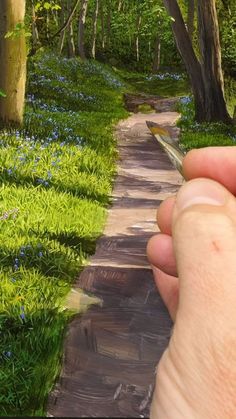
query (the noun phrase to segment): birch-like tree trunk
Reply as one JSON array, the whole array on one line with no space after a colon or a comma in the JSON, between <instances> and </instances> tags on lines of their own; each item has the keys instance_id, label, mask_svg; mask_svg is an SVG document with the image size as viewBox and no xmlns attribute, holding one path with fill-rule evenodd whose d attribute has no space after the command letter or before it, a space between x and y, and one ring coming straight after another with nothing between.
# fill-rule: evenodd
<instances>
[{"instance_id":1,"label":"birch-like tree trunk","mask_svg":"<svg viewBox=\"0 0 236 419\"><path fill-rule=\"evenodd\" d=\"M140 45L139 40L140 31L142 20L142 19L141 15L138 15L136 23L136 29L137 33L135 42L136 54L136 59L138 63L140 59L140 47L139 49Z\"/></svg>"},{"instance_id":2,"label":"birch-like tree trunk","mask_svg":"<svg viewBox=\"0 0 236 419\"><path fill-rule=\"evenodd\" d=\"M100 13L101 25L101 29L102 45L102 49L105 49L105 40L106 42L105 35L105 31L104 14L104 9L103 0L100 4Z\"/></svg>"},{"instance_id":3,"label":"birch-like tree trunk","mask_svg":"<svg viewBox=\"0 0 236 419\"><path fill-rule=\"evenodd\" d=\"M39 44L39 34L37 26L36 16L35 9L34 0L31 0L32 10L32 45L33 49L37 48L37 47Z\"/></svg>"},{"instance_id":4,"label":"birch-like tree trunk","mask_svg":"<svg viewBox=\"0 0 236 419\"><path fill-rule=\"evenodd\" d=\"M154 53L153 66L152 70L154 74L155 73L160 69L161 55L161 42L160 37L158 34L155 41Z\"/></svg>"},{"instance_id":5,"label":"birch-like tree trunk","mask_svg":"<svg viewBox=\"0 0 236 419\"><path fill-rule=\"evenodd\" d=\"M62 0L61 4L60 23L61 28L64 25L66 17L65 16L65 7L64 0ZM60 33L59 44L59 54L61 54L63 50L64 46L65 38L65 31L63 31Z\"/></svg>"},{"instance_id":6,"label":"birch-like tree trunk","mask_svg":"<svg viewBox=\"0 0 236 419\"><path fill-rule=\"evenodd\" d=\"M78 54L81 59L84 60L86 59L84 44L84 34L86 18L88 5L88 0L82 0L80 14L79 18L78 33Z\"/></svg>"},{"instance_id":7,"label":"birch-like tree trunk","mask_svg":"<svg viewBox=\"0 0 236 419\"><path fill-rule=\"evenodd\" d=\"M24 29L23 28L19 36L15 37L5 38L6 33L14 30L17 24L24 23L25 11L25 0L0 0L0 60L1 64L0 69L0 89L6 94L6 98L0 98L0 123L2 126L17 125L21 125L23 121L24 101L25 95L26 73L26 46Z\"/></svg>"},{"instance_id":8,"label":"birch-like tree trunk","mask_svg":"<svg viewBox=\"0 0 236 419\"><path fill-rule=\"evenodd\" d=\"M68 50L68 57L71 58L75 57L75 50L74 33L73 22L71 21L69 26L68 29L68 36L67 40Z\"/></svg>"},{"instance_id":9,"label":"birch-like tree trunk","mask_svg":"<svg viewBox=\"0 0 236 419\"><path fill-rule=\"evenodd\" d=\"M96 48L97 30L98 17L99 9L99 0L96 0L96 4L95 9L93 21L93 29L92 46L92 51L91 53L93 58L95 59L96 57Z\"/></svg>"}]
</instances>

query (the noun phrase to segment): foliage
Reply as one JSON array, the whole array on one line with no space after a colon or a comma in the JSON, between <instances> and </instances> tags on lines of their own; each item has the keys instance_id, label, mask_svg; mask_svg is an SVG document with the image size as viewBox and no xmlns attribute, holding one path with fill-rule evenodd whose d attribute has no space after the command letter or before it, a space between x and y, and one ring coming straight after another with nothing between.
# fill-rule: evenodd
<instances>
[{"instance_id":1,"label":"foliage","mask_svg":"<svg viewBox=\"0 0 236 419\"><path fill-rule=\"evenodd\" d=\"M122 92L125 88L119 77L107 68L95 62L82 63L77 59L60 61L55 55L40 55L31 66L24 127L20 131L2 132L0 138L0 213L1 233L0 261L1 283L0 326L1 337L0 348L1 376L0 415L42 415L47 396L59 371L61 356L61 347L65 325L72 314L64 309L64 300L75 278L86 262L86 257L94 251L96 239L102 230L115 169L116 148L112 133L114 124L127 113L122 108Z\"/></svg>"},{"instance_id":2,"label":"foliage","mask_svg":"<svg viewBox=\"0 0 236 419\"><path fill-rule=\"evenodd\" d=\"M223 146L236 145L236 127L227 125L222 123L197 123L194 119L194 103L192 97L188 96L181 99L178 109L179 112L181 112L181 118L178 123L178 125L181 129L180 144L186 151L194 148L198 148L210 146Z\"/></svg>"},{"instance_id":3,"label":"foliage","mask_svg":"<svg viewBox=\"0 0 236 419\"><path fill-rule=\"evenodd\" d=\"M116 73L122 77L129 85L134 91L164 97L180 96L184 96L189 93L189 83L185 73L177 71L171 70L173 71L158 72L157 74L147 73L133 72L119 69L115 69Z\"/></svg>"},{"instance_id":4,"label":"foliage","mask_svg":"<svg viewBox=\"0 0 236 419\"><path fill-rule=\"evenodd\" d=\"M31 35L31 33L26 31L25 28L25 24L21 22L20 22L16 24L14 29L12 31L8 31L5 35L5 39L9 39L7 38L14 39L19 38L21 36L30 37Z\"/></svg>"}]
</instances>

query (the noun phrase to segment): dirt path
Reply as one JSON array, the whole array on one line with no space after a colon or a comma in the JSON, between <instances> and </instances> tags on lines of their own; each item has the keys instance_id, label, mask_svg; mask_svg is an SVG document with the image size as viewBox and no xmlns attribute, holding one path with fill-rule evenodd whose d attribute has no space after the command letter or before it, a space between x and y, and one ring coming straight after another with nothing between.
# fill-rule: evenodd
<instances>
[{"instance_id":1,"label":"dirt path","mask_svg":"<svg viewBox=\"0 0 236 419\"><path fill-rule=\"evenodd\" d=\"M165 126L173 126L178 116L176 112L166 112L159 114L136 114L119 124L117 131L120 157L118 174L113 193L113 204L109 211L106 227L103 235L98 241L95 255L91 259L91 264L82 272L75 285L103 300L102 307L92 306L83 316L78 316L71 322L65 344L64 364L60 379L49 399L48 409L49 415L64 417L148 417L155 375L155 367L168 342L170 334L171 322L154 285L151 272L146 257L146 244L148 239L157 229L155 223L156 209L163 199L176 191L181 183L181 177L172 167L166 156L149 133L145 123L146 119L152 120ZM171 127L172 135L177 138L178 132L177 128Z\"/></svg>"}]
</instances>

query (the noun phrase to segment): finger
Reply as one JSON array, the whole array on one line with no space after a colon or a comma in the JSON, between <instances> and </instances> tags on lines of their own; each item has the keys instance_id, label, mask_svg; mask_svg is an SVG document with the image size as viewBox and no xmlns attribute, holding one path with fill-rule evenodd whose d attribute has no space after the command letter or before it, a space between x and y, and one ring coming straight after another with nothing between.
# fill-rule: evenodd
<instances>
[{"instance_id":1,"label":"finger","mask_svg":"<svg viewBox=\"0 0 236 419\"><path fill-rule=\"evenodd\" d=\"M171 235L172 223L172 217L175 201L175 196L171 196L161 203L157 211L157 223L159 227L161 232L165 234Z\"/></svg>"},{"instance_id":2,"label":"finger","mask_svg":"<svg viewBox=\"0 0 236 419\"><path fill-rule=\"evenodd\" d=\"M183 170L185 179L192 179L202 177L208 178L217 181L223 185L232 193L236 196L236 184L235 180L236 172L236 146L230 147L209 147L188 152L184 159L183 164Z\"/></svg>"},{"instance_id":3,"label":"finger","mask_svg":"<svg viewBox=\"0 0 236 419\"><path fill-rule=\"evenodd\" d=\"M172 238L168 235L163 234L159 234L152 237L149 241L147 247L147 255L149 262L157 267L164 272L169 275L177 276L176 264L173 247L173 243Z\"/></svg>"},{"instance_id":4,"label":"finger","mask_svg":"<svg viewBox=\"0 0 236 419\"><path fill-rule=\"evenodd\" d=\"M236 302L235 298L236 292L236 260L235 256L236 242L236 199L228 190L218 183L207 179L194 179L183 185L177 195L176 204L173 219L173 239L180 284L179 308L177 316L183 314L185 325L192 322L194 315L197 320L197 324L201 324L208 328L215 328L215 322L224 321L232 327L232 317L236 319ZM232 316L232 305L234 312Z\"/></svg>"},{"instance_id":5,"label":"finger","mask_svg":"<svg viewBox=\"0 0 236 419\"><path fill-rule=\"evenodd\" d=\"M168 275L156 267L154 265L153 268L154 279L156 284L159 292L166 306L173 321L174 321L176 316L178 304L179 292L179 283L178 278Z\"/></svg>"}]
</instances>

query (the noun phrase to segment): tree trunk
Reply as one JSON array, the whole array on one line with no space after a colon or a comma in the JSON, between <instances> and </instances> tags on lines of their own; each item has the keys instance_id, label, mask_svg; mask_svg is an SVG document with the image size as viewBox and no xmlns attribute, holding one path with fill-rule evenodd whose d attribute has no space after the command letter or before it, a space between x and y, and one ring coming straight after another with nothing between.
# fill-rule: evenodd
<instances>
[{"instance_id":1,"label":"tree trunk","mask_svg":"<svg viewBox=\"0 0 236 419\"><path fill-rule=\"evenodd\" d=\"M92 58L96 59L96 47L97 29L98 18L99 8L99 0L96 0L96 4L95 9L93 23L93 30L92 47Z\"/></svg>"},{"instance_id":2,"label":"tree trunk","mask_svg":"<svg viewBox=\"0 0 236 419\"><path fill-rule=\"evenodd\" d=\"M32 48L35 49L39 44L39 34L37 26L36 16L35 9L34 0L31 1L32 9Z\"/></svg>"},{"instance_id":3,"label":"tree trunk","mask_svg":"<svg viewBox=\"0 0 236 419\"><path fill-rule=\"evenodd\" d=\"M153 73L155 73L160 70L161 53L161 42L159 34L156 38L154 52L153 68L152 69Z\"/></svg>"},{"instance_id":4,"label":"tree trunk","mask_svg":"<svg viewBox=\"0 0 236 419\"><path fill-rule=\"evenodd\" d=\"M215 0L198 0L198 22L200 46L202 65L202 71L205 89L205 106L206 120L230 122L230 117L227 110L224 95L224 83L221 62L221 50L219 34L219 30Z\"/></svg>"},{"instance_id":5,"label":"tree trunk","mask_svg":"<svg viewBox=\"0 0 236 419\"><path fill-rule=\"evenodd\" d=\"M195 8L195 0L188 0L188 16L187 25L189 36L191 40L192 41L194 30L194 26Z\"/></svg>"},{"instance_id":6,"label":"tree trunk","mask_svg":"<svg viewBox=\"0 0 236 419\"><path fill-rule=\"evenodd\" d=\"M170 15L175 20L171 23L177 47L183 60L189 76L195 101L195 116L197 121L201 122L208 121L206 122L220 121L229 123L231 120L227 111L222 88L222 75L220 59L220 49L219 36L215 4L215 0L199 0L198 14L201 43L202 59L202 63L199 62L196 56L179 7L176 0L163 0L166 8Z\"/></svg>"},{"instance_id":7,"label":"tree trunk","mask_svg":"<svg viewBox=\"0 0 236 419\"><path fill-rule=\"evenodd\" d=\"M198 121L204 121L204 105L205 101L204 86L200 63L199 62L196 56L188 33L179 7L177 1L178 0L164 0L165 6L171 17L173 17L174 21L172 21L172 28L174 35L177 47L181 56L183 60L188 74L190 79L194 97L195 101L195 116Z\"/></svg>"},{"instance_id":8,"label":"tree trunk","mask_svg":"<svg viewBox=\"0 0 236 419\"><path fill-rule=\"evenodd\" d=\"M105 49L105 32L104 15L104 9L103 2L104 1L100 2L100 13L101 25L101 29L102 45L102 49Z\"/></svg>"},{"instance_id":9,"label":"tree trunk","mask_svg":"<svg viewBox=\"0 0 236 419\"><path fill-rule=\"evenodd\" d=\"M106 37L107 41L107 46L110 47L111 41L111 19L112 21L111 6L112 8L111 4L110 0L109 0L107 4L107 39Z\"/></svg>"},{"instance_id":10,"label":"tree trunk","mask_svg":"<svg viewBox=\"0 0 236 419\"><path fill-rule=\"evenodd\" d=\"M118 3L118 10L117 8L118 12L121 12L122 7L123 3L122 0L119 0Z\"/></svg>"},{"instance_id":11,"label":"tree trunk","mask_svg":"<svg viewBox=\"0 0 236 419\"><path fill-rule=\"evenodd\" d=\"M136 23L136 28L137 34L135 42L136 52L136 59L138 63L140 59L139 39L139 34L142 21L142 19L141 15L138 15Z\"/></svg>"},{"instance_id":12,"label":"tree trunk","mask_svg":"<svg viewBox=\"0 0 236 419\"><path fill-rule=\"evenodd\" d=\"M88 0L82 0L80 15L79 19L78 34L78 53L79 57L83 60L87 59L86 58L84 47L84 34L86 18L88 5Z\"/></svg>"},{"instance_id":13,"label":"tree trunk","mask_svg":"<svg viewBox=\"0 0 236 419\"><path fill-rule=\"evenodd\" d=\"M64 25L65 21L65 5L63 0L61 3L60 24L61 28ZM60 33L59 46L59 54L63 54L62 53L64 47L65 37L65 31L63 31Z\"/></svg>"},{"instance_id":14,"label":"tree trunk","mask_svg":"<svg viewBox=\"0 0 236 419\"><path fill-rule=\"evenodd\" d=\"M67 41L68 57L71 58L75 57L75 47L74 36L73 19L71 19L69 25L67 29ZM70 0L67 0L67 14L69 15L70 12L71 2Z\"/></svg>"},{"instance_id":15,"label":"tree trunk","mask_svg":"<svg viewBox=\"0 0 236 419\"><path fill-rule=\"evenodd\" d=\"M25 0L0 0L0 60L1 64L0 69L0 89L6 94L6 98L0 98L0 122L2 126L17 125L21 125L23 121L26 75L26 46L24 30L22 29L20 36L16 37L5 38L6 32L14 30L16 24L24 22L25 12Z\"/></svg>"}]
</instances>

